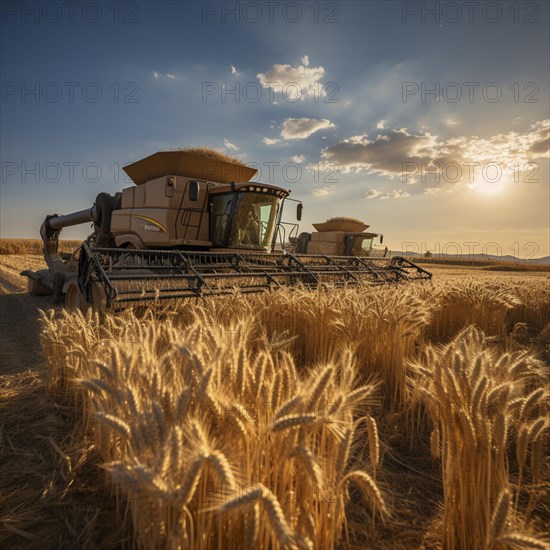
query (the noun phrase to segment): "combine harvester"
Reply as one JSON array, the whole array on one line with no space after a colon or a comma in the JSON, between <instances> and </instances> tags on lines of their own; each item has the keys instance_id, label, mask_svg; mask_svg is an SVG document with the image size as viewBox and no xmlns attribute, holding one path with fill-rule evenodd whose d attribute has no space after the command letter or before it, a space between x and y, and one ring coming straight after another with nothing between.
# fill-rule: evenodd
<instances>
[{"instance_id":1,"label":"combine harvester","mask_svg":"<svg viewBox=\"0 0 550 550\"><path fill-rule=\"evenodd\" d=\"M22 272L29 280L29 293L34 294L53 294L56 302L65 304L67 308L86 310L91 304L96 310L113 309L129 305L144 305L157 300L257 292L267 289L296 284L312 287L322 284L343 285L363 282L386 283L431 278L431 274L403 258L370 258L363 255L309 253L310 249L289 253L282 249L286 225L280 219L290 191L276 186L250 181L257 171L236 160L206 148L159 152L123 168L135 184L114 195L100 192L92 208L66 215L47 215L40 229L48 270ZM58 249L59 234L64 227L93 222L93 232L73 254L59 254ZM296 219L301 220L302 204L297 202Z\"/></svg>"},{"instance_id":2,"label":"combine harvester","mask_svg":"<svg viewBox=\"0 0 550 550\"><path fill-rule=\"evenodd\" d=\"M334 217L323 223L312 224L317 231L312 233L303 232L295 239L291 239L292 247L289 251L299 254L331 255L386 258L390 255L386 246L383 250L374 247L374 239L380 238L380 244L383 244L383 234L364 232L369 226L357 219L346 217Z\"/></svg>"}]
</instances>

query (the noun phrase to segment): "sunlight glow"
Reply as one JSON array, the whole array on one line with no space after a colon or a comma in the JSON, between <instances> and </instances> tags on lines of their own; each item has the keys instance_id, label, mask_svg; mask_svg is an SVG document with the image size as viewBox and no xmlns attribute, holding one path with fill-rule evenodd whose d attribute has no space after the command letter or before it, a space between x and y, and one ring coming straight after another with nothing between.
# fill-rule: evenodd
<instances>
[{"instance_id":1,"label":"sunlight glow","mask_svg":"<svg viewBox=\"0 0 550 550\"><path fill-rule=\"evenodd\" d=\"M507 181L503 177L501 179L495 182L488 181L483 179L477 179L472 183L467 184L468 188L484 195L489 195L491 196L503 193L507 190L509 186Z\"/></svg>"}]
</instances>

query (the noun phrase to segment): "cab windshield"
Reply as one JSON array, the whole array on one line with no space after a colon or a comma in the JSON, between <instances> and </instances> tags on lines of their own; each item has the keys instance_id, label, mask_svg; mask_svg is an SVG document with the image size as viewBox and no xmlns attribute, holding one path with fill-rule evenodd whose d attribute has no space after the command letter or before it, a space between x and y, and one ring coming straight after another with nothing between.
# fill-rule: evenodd
<instances>
[{"instance_id":1,"label":"cab windshield","mask_svg":"<svg viewBox=\"0 0 550 550\"><path fill-rule=\"evenodd\" d=\"M368 256L372 248L373 238L371 237L358 237L354 239L352 254L354 256Z\"/></svg>"},{"instance_id":2,"label":"cab windshield","mask_svg":"<svg viewBox=\"0 0 550 550\"><path fill-rule=\"evenodd\" d=\"M215 246L226 246L230 248L245 248L266 250L271 247L279 208L279 198L270 194L251 192L239 192L219 195L213 198L211 213L212 219L212 241Z\"/></svg>"}]
</instances>

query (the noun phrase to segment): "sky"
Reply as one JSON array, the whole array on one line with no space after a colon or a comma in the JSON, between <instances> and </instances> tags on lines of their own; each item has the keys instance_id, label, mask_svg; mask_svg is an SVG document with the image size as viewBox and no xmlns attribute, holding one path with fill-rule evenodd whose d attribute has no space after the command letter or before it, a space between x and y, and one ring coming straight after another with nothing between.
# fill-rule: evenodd
<instances>
[{"instance_id":1,"label":"sky","mask_svg":"<svg viewBox=\"0 0 550 550\"><path fill-rule=\"evenodd\" d=\"M237 2L106 2L1 2L1 139L0 238L38 238L40 225L47 214L62 214L90 207L99 191L115 192L131 185L121 167L160 150L206 145L234 156L259 169L256 179L291 189L293 197L305 203L300 230L312 231L311 224L339 215L363 219L373 231L383 233L389 249L421 252L511 254L527 259L550 255L549 135L550 131L549 67L549 2L489 2L313 1L291 2L281 1ZM88 226L65 229L61 238L82 238L90 231Z\"/></svg>"}]
</instances>

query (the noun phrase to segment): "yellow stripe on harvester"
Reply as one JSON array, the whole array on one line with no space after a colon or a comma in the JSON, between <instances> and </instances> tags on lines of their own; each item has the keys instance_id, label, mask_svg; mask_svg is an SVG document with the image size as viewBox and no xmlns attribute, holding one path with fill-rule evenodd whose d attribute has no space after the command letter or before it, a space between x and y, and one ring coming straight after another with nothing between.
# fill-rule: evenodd
<instances>
[{"instance_id":1,"label":"yellow stripe on harvester","mask_svg":"<svg viewBox=\"0 0 550 550\"><path fill-rule=\"evenodd\" d=\"M167 233L167 231L165 227L159 222L153 219L144 216L136 215L135 215L132 217L141 219L146 221L154 225L159 228L165 233Z\"/></svg>"}]
</instances>

